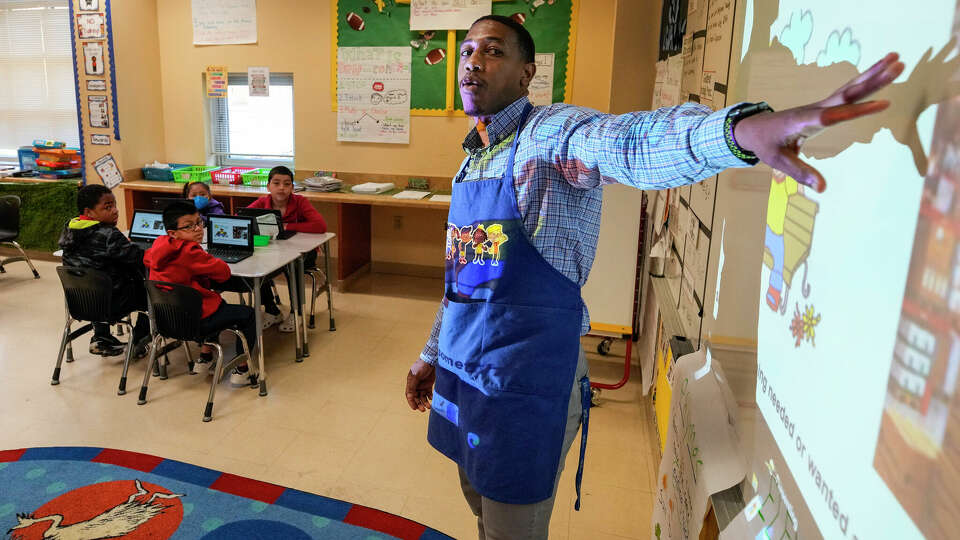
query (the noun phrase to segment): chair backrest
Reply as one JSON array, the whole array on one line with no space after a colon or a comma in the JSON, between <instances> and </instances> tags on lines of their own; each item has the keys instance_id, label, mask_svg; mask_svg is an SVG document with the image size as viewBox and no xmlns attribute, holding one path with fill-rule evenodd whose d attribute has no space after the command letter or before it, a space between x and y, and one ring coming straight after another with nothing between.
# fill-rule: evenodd
<instances>
[{"instance_id":1,"label":"chair backrest","mask_svg":"<svg viewBox=\"0 0 960 540\"><path fill-rule=\"evenodd\" d=\"M148 297L150 314L157 333L167 338L182 340L197 340L202 311L202 298L200 293L191 287L179 284L150 280L146 280L145 284Z\"/></svg>"},{"instance_id":2,"label":"chair backrest","mask_svg":"<svg viewBox=\"0 0 960 540\"><path fill-rule=\"evenodd\" d=\"M112 280L108 274L102 271L94 269L64 266L57 266L57 272L63 288L68 310L71 316L75 319L85 321L107 322L112 320L111 306L112 296Z\"/></svg>"},{"instance_id":3,"label":"chair backrest","mask_svg":"<svg viewBox=\"0 0 960 540\"><path fill-rule=\"evenodd\" d=\"M15 195L5 195L0 197L0 231L5 231L19 234L20 220L20 212L21 200L19 196Z\"/></svg>"}]
</instances>

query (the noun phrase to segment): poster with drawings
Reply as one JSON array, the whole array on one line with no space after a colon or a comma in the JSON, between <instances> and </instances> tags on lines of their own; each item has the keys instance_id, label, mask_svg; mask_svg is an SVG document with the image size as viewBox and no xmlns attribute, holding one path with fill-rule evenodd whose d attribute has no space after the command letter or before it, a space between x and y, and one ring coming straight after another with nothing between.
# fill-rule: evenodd
<instances>
[{"instance_id":1,"label":"poster with drawings","mask_svg":"<svg viewBox=\"0 0 960 540\"><path fill-rule=\"evenodd\" d=\"M410 18L409 25L411 30L462 29L469 29L473 22L477 19L492 12L491 0L410 0Z\"/></svg>"},{"instance_id":2,"label":"poster with drawings","mask_svg":"<svg viewBox=\"0 0 960 540\"><path fill-rule=\"evenodd\" d=\"M104 75L103 42L87 42L83 44L83 50L85 70L86 75Z\"/></svg>"},{"instance_id":3,"label":"poster with drawings","mask_svg":"<svg viewBox=\"0 0 960 540\"><path fill-rule=\"evenodd\" d=\"M549 105L553 103L554 71L554 53L538 53L535 55L536 65L536 73L529 86L529 99L532 104L536 106L541 105Z\"/></svg>"},{"instance_id":4,"label":"poster with drawings","mask_svg":"<svg viewBox=\"0 0 960 540\"><path fill-rule=\"evenodd\" d=\"M409 144L410 128L411 47L338 47L337 90L338 115L337 122L337 140L349 142L372 142L402 144Z\"/></svg>"},{"instance_id":5,"label":"poster with drawings","mask_svg":"<svg viewBox=\"0 0 960 540\"><path fill-rule=\"evenodd\" d=\"M656 489L651 527L651 537L660 540L676 540L698 538L707 509L709 496L737 484L743 479L747 469L740 447L739 437L736 430L737 406L719 363L712 356L709 349L702 348L696 352L679 357L669 375L672 391L665 446L655 481Z\"/></svg>"}]
</instances>

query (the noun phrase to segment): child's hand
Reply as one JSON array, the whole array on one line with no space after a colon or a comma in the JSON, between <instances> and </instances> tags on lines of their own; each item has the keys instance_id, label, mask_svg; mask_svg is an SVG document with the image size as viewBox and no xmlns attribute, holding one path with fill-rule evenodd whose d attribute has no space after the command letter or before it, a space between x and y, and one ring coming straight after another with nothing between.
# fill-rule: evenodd
<instances>
[{"instance_id":1,"label":"child's hand","mask_svg":"<svg viewBox=\"0 0 960 540\"><path fill-rule=\"evenodd\" d=\"M412 410L418 410L423 413L430 408L430 401L432 398L432 390L435 380L435 367L423 361L418 359L413 365L407 375L405 396L408 403Z\"/></svg>"}]
</instances>

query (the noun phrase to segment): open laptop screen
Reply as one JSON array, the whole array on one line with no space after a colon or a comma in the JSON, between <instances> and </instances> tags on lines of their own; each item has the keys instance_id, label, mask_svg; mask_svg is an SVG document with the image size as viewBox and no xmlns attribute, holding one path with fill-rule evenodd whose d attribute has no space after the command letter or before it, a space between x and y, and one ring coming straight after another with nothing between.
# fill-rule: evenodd
<instances>
[{"instance_id":1,"label":"open laptop screen","mask_svg":"<svg viewBox=\"0 0 960 540\"><path fill-rule=\"evenodd\" d=\"M130 232L130 237L148 237L155 238L166 234L161 212L141 210L135 210L132 224Z\"/></svg>"},{"instance_id":2,"label":"open laptop screen","mask_svg":"<svg viewBox=\"0 0 960 540\"><path fill-rule=\"evenodd\" d=\"M211 215L209 219L208 244L212 246L217 246L245 248L253 248L253 238L250 230L252 219L243 217Z\"/></svg>"}]
</instances>

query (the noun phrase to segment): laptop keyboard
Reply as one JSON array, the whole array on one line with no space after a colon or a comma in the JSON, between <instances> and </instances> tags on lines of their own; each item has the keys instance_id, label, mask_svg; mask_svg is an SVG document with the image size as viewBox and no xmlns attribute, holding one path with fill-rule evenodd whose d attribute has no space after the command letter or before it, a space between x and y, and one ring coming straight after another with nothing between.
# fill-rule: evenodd
<instances>
[{"instance_id":1,"label":"laptop keyboard","mask_svg":"<svg viewBox=\"0 0 960 540\"><path fill-rule=\"evenodd\" d=\"M207 253L228 263L235 263L245 259L252 255L251 253L222 248L211 248Z\"/></svg>"}]
</instances>

